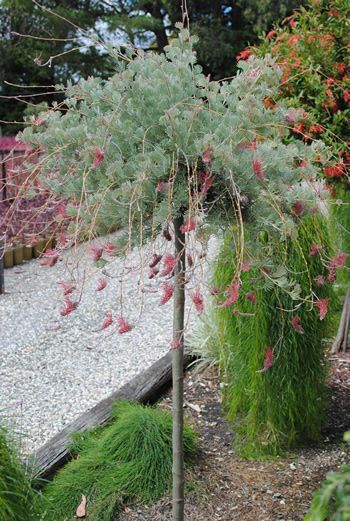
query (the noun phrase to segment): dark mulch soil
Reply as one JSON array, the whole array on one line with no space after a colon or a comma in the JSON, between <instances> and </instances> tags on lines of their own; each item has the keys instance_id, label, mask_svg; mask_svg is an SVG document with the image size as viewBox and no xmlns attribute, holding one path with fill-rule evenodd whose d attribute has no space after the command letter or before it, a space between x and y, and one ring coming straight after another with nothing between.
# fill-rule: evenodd
<instances>
[{"instance_id":1,"label":"dark mulch soil","mask_svg":"<svg viewBox=\"0 0 350 521\"><path fill-rule=\"evenodd\" d=\"M343 432L350 429L350 356L344 355L337 357L332 357L329 387L331 397L327 423L319 446L296 450L293 457L266 462L246 461L237 457L232 450L230 428L225 419L221 409L220 386L214 369L207 368L201 371L192 370L186 375L185 384L186 416L199 434L201 451L195 466L187 477L187 486L185 510L185 521L212 521L216 519L224 521L301 521L310 505L312 494L328 470L335 470L340 464L350 462L350 452L342 441ZM171 500L168 496L151 505L138 505L126 508L117 521L163 521L171 519ZM171 392L162 401L162 407L171 408Z\"/></svg>"}]
</instances>

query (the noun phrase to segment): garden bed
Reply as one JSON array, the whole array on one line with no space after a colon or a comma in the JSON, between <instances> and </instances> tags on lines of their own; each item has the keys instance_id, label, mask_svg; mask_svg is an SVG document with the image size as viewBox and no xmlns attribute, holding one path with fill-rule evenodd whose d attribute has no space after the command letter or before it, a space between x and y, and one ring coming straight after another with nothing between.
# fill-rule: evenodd
<instances>
[{"instance_id":1,"label":"garden bed","mask_svg":"<svg viewBox=\"0 0 350 521\"><path fill-rule=\"evenodd\" d=\"M185 384L186 415L199 434L201 451L197 464L191 474L187 476L187 487L185 515L187 521L205 521L215 519L223 521L273 521L277 520L294 521L301 521L310 505L312 494L326 473L349 461L350 452L342 440L343 433L350 428L350 355L331 359L331 376L329 381L330 401L327 423L322 434L320 445L297 450L289 457L265 462L245 461L237 457L232 451L230 428L221 412L220 385L215 370L208 368L200 372L192 371L186 375ZM136 520L163 521L171 517L171 500L168 496L151 505L139 505L126 509L117 521L131 521ZM167 393L160 406L171 409L171 393Z\"/></svg>"}]
</instances>

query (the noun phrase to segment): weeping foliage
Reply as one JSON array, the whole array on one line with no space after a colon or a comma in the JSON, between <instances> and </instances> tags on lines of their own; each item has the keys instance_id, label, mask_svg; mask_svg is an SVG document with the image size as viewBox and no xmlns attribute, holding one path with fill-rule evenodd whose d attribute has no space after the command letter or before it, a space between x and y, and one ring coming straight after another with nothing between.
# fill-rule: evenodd
<instances>
[{"instance_id":1,"label":"weeping foliage","mask_svg":"<svg viewBox=\"0 0 350 521\"><path fill-rule=\"evenodd\" d=\"M295 301L276 281L272 283L271 278L252 268L247 272L241 274L240 298L235 304L241 313L248 313L254 316L239 316L232 313L232 308L217 307L213 308L218 324L216 331L217 353L225 382L224 401L228 417L234 424L234 444L240 454L246 457L258 457L275 456L301 442L317 440L323 420L326 401L325 379L327 372L323 340L329 324L328 316L321 322L318 309L312 309L310 302ZM275 245L274 257L279 258L282 266L288 258L289 277L296 276L304 291L310 288L319 299L329 297L331 293L329 286L317 287L313 278L326 273L321 256L310 257L311 243L329 245L326 226L321 218L311 215L302 221L295 237L287 243L287 251ZM214 284L221 290L229 284L234 274L235 268L232 256L232 237L227 237L217 260L214 275ZM270 368L263 370L267 346L273 348L273 362ZM296 315L304 333L297 332L290 321ZM256 304L245 297L253 291L256 298Z\"/></svg>"},{"instance_id":2,"label":"weeping foliage","mask_svg":"<svg viewBox=\"0 0 350 521\"><path fill-rule=\"evenodd\" d=\"M110 426L96 431L83 433L75 436L73 444L73 452L79 454L79 458L73 460L59 472L52 483L48 484L44 492L46 503L46 513L43 519L50 521L72 521L76 519L75 513L83 494L87 497L87 512L89 521L111 521L120 511L123 504L133 502L147 502L157 499L170 488L172 472L172 421L170 413L158 409L125 402L117 402L114 411L115 419ZM185 427L184 436L184 445L186 456L192 456L196 451L197 443L195 434L189 427Z\"/></svg>"},{"instance_id":3,"label":"weeping foliage","mask_svg":"<svg viewBox=\"0 0 350 521\"><path fill-rule=\"evenodd\" d=\"M32 489L30 482L22 465L18 459L14 448L9 441L4 430L0 428L0 521L30 521L34 519L35 513L38 507L38 497Z\"/></svg>"}]
</instances>

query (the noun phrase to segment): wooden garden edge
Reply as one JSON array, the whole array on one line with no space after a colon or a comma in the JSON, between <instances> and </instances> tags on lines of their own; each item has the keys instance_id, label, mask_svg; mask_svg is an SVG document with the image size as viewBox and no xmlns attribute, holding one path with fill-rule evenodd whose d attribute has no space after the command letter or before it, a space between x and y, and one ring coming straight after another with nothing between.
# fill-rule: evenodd
<instances>
[{"instance_id":1,"label":"wooden garden edge","mask_svg":"<svg viewBox=\"0 0 350 521\"><path fill-rule=\"evenodd\" d=\"M71 433L80 432L99 426L104 425L110 421L113 401L124 399L144 403L154 403L159 400L166 389L170 387L172 379L172 353L170 351L147 369L136 376L126 384L73 421L35 452L29 456L27 463L33 469L32 473L33 477L48 480L71 458L69 447L71 440ZM184 370L188 367L190 363L194 361L195 357L187 352L184 353Z\"/></svg>"}]
</instances>

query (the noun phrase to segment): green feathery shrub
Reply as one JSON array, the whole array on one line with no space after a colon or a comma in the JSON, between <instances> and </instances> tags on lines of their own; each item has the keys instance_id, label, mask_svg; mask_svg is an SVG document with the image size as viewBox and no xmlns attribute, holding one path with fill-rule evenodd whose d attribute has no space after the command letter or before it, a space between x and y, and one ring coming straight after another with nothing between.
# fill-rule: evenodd
<instances>
[{"instance_id":1,"label":"green feathery shrub","mask_svg":"<svg viewBox=\"0 0 350 521\"><path fill-rule=\"evenodd\" d=\"M34 517L39 505L38 497L31 487L30 481L22 465L17 456L14 448L8 438L4 430L0 427L0 521L31 521Z\"/></svg>"},{"instance_id":2,"label":"green feathery shrub","mask_svg":"<svg viewBox=\"0 0 350 521\"><path fill-rule=\"evenodd\" d=\"M344 465L336 472L330 472L326 474L326 479L322 484L319 490L314 493L313 500L309 511L304 521L350 521L350 465ZM344 436L345 441L350 442L350 432L347 432Z\"/></svg>"},{"instance_id":3,"label":"green feathery shrub","mask_svg":"<svg viewBox=\"0 0 350 521\"><path fill-rule=\"evenodd\" d=\"M320 216L310 215L301 221L297 235L289 241L286 252L276 246L272 256L279 258L282 267L279 273L264 273L253 268L241 274L240 296L235 305L240 314L235 314L231 308L217 306L213 308L221 335L219 358L226 385L224 392L224 402L229 419L234 423L234 444L240 454L246 457L275 456L301 442L317 440L321 429L326 401L325 379L327 371L324 349L324 340L329 320L320 320L318 309L312 309L311 301L293 300L293 295L283 288L283 267L288 258L288 275L297 277L304 292L313 291L321 300L331 297L331 284L317 286L315 277L326 276L325 257L329 243L326 223ZM220 293L233 279L234 270L232 237L227 237L217 260L214 275L214 283ZM313 244L323 245L322 254L309 257ZM270 346L273 351L273 359L268 363L271 367L263 369Z\"/></svg>"},{"instance_id":4,"label":"green feathery shrub","mask_svg":"<svg viewBox=\"0 0 350 521\"><path fill-rule=\"evenodd\" d=\"M45 521L70 521L76 519L75 514L83 494L87 497L87 512L89 521L109 521L120 512L123 504L133 502L147 502L157 499L170 488L172 476L172 421L171 414L163 410L125 402L117 402L114 409L115 421L104 429L75 435L73 443L72 452L79 454L79 458L73 460L62 469L44 491L47 512L44 517ZM197 437L192 429L185 427L184 436L184 445L186 456L192 456L197 450Z\"/></svg>"}]
</instances>

